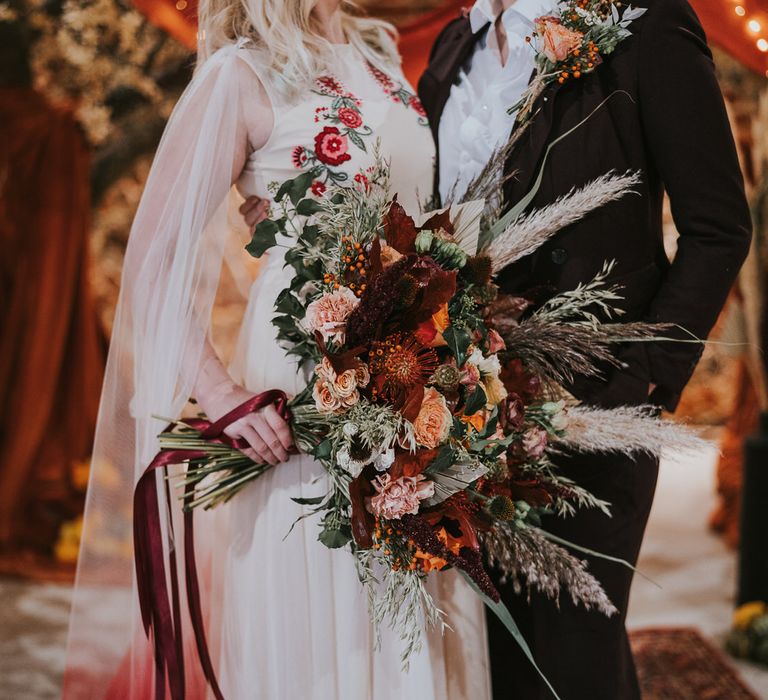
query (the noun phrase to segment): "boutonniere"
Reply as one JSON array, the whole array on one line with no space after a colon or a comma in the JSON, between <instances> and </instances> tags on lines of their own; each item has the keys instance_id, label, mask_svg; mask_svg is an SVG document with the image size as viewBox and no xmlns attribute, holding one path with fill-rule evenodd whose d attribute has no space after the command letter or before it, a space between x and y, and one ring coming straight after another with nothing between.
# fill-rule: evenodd
<instances>
[{"instance_id":1,"label":"boutonniere","mask_svg":"<svg viewBox=\"0 0 768 700\"><path fill-rule=\"evenodd\" d=\"M519 101L508 109L509 113L518 112L517 121L521 126L530 119L533 104L547 86L556 82L561 84L569 80L577 79L595 70L605 56L613 52L624 39L630 36L629 25L645 13L645 8L626 7L618 0L566 0L558 5L555 13L534 19L534 34L525 39L535 48L536 71L533 79Z\"/></svg>"}]
</instances>

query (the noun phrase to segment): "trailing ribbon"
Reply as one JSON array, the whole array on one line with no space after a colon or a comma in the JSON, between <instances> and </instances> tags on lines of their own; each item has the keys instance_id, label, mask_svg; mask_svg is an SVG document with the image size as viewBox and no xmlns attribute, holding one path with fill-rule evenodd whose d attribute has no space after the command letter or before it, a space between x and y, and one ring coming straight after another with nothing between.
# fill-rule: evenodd
<instances>
[{"instance_id":1,"label":"trailing ribbon","mask_svg":"<svg viewBox=\"0 0 768 700\"><path fill-rule=\"evenodd\" d=\"M155 664L155 700L164 700L167 680L172 700L185 700L184 664L179 587L173 526L170 517L168 523L169 552L168 557L171 600L169 598L158 496L156 470L206 457L206 452L190 449L172 449L159 452L145 470L135 487L133 516L134 550L138 593L144 630L148 637L152 634ZM188 608L202 670L217 700L223 700L208 649L203 621L199 585L195 560L193 509L184 508L184 546L185 574ZM290 418L286 394L279 390L270 390L254 396L215 422L199 419L186 419L181 422L201 432L203 438L240 449L248 447L247 441L231 439L222 433L230 424L273 403L285 421ZM194 499L194 484L185 486L183 502L186 507ZM170 513L172 503L168 480L164 479L167 505Z\"/></svg>"}]
</instances>

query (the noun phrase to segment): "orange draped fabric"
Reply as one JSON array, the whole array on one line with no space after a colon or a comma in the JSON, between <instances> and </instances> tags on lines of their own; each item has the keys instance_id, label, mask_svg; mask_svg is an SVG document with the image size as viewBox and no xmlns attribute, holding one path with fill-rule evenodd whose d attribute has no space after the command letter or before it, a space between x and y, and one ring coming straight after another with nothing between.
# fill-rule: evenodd
<instances>
[{"instance_id":1,"label":"orange draped fabric","mask_svg":"<svg viewBox=\"0 0 768 700\"><path fill-rule=\"evenodd\" d=\"M77 124L67 113L53 108L39 95L28 89L0 89L0 248L0 474L0 545L8 549L41 549L55 541L59 523L80 513L83 500L71 480L72 462L86 459L90 452L104 363L104 345L89 291L88 238L90 213L89 160L87 148Z\"/></svg>"},{"instance_id":2,"label":"orange draped fabric","mask_svg":"<svg viewBox=\"0 0 768 700\"><path fill-rule=\"evenodd\" d=\"M719 46L754 71L764 74L768 68L768 54L759 49L756 42L761 37L768 39L768 0L690 0L700 18L711 43ZM448 21L457 15L462 6L472 7L473 0L444 0L443 7L411 24L401 26L401 48L406 72L412 82L416 81L426 63L429 48L437 34ZM163 28L193 50L196 44L196 0L133 0L134 5L158 26ZM752 19L760 24L760 30L751 31L746 23ZM736 14L737 6L744 9L744 14Z\"/></svg>"}]
</instances>

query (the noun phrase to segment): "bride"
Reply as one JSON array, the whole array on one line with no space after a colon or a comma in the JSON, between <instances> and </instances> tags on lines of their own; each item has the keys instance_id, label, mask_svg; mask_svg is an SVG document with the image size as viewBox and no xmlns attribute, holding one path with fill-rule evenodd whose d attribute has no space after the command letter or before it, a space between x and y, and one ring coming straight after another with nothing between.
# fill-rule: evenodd
<instances>
[{"instance_id":1,"label":"bride","mask_svg":"<svg viewBox=\"0 0 768 700\"><path fill-rule=\"evenodd\" d=\"M194 78L173 113L157 153L130 236L98 425L69 638L64 698L151 698L165 691L142 626L130 549L131 492L157 448L156 436L165 423L154 416L181 416L190 395L211 419L218 419L255 393L276 387L295 394L308 380L277 343L271 320L275 299L291 278L281 254L270 254L250 291L233 356L226 360L210 328L225 250L233 265L248 257L231 233L229 206L233 184L239 195L269 201L273 186L313 167L318 174L311 191L320 198L330 183L363 187L377 145L391 165L392 190L411 211L432 188L434 149L421 105L402 74L389 25L357 16L347 0L203 0L200 4L198 65ZM444 575L430 588L454 630L426 635L423 648L411 658L409 672L401 670L402 646L396 633L384 628L379 650L350 552L328 549L317 541L318 523L310 518L293 523L305 512L290 498L323 495L326 487L322 466L306 456L290 456L290 431L271 407L232 424L227 433L247 441L252 458L278 465L226 505L196 516L196 547L209 646L224 697L236 700L353 700L489 698L484 620L480 602L460 579ZM188 620L184 620L185 699L209 695L199 666ZM162 502L167 555L182 556L173 539L181 526L174 496Z\"/></svg>"}]
</instances>

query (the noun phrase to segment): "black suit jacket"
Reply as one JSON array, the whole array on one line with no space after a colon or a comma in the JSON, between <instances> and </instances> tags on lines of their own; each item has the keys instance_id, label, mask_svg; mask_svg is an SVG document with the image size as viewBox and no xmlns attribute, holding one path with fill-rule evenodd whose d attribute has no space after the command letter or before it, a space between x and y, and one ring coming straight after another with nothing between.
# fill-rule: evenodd
<instances>
[{"instance_id":1,"label":"black suit jacket","mask_svg":"<svg viewBox=\"0 0 768 700\"><path fill-rule=\"evenodd\" d=\"M640 170L643 178L637 192L604 207L557 234L533 254L500 272L499 283L506 292L545 284L560 292L592 278L606 260L617 260L613 278L624 286L626 320L644 319L678 324L702 340L709 334L748 250L751 233L750 216L733 139L706 39L698 19L686 0L641 0L649 10L630 26L631 35L592 74L548 87L538 101L535 116L511 156L507 169L515 174L504 193L511 204L527 193L540 168L547 145L584 119L586 123L551 149L534 206L541 206L609 171ZM608 375L608 382L582 381L572 388L579 398L607 403L641 402L651 381L658 386L652 399L672 411L701 354L701 344L656 342L632 345L621 351L629 369ZM459 17L445 28L435 43L428 68L419 82L419 94L428 114L436 142L440 117L460 67L469 60L480 33L473 35L467 17ZM664 189L669 193L673 217L680 235L677 255L670 266L662 244L662 209ZM627 392L629 376L637 378L631 396L606 395L613 389Z\"/></svg>"}]
</instances>

